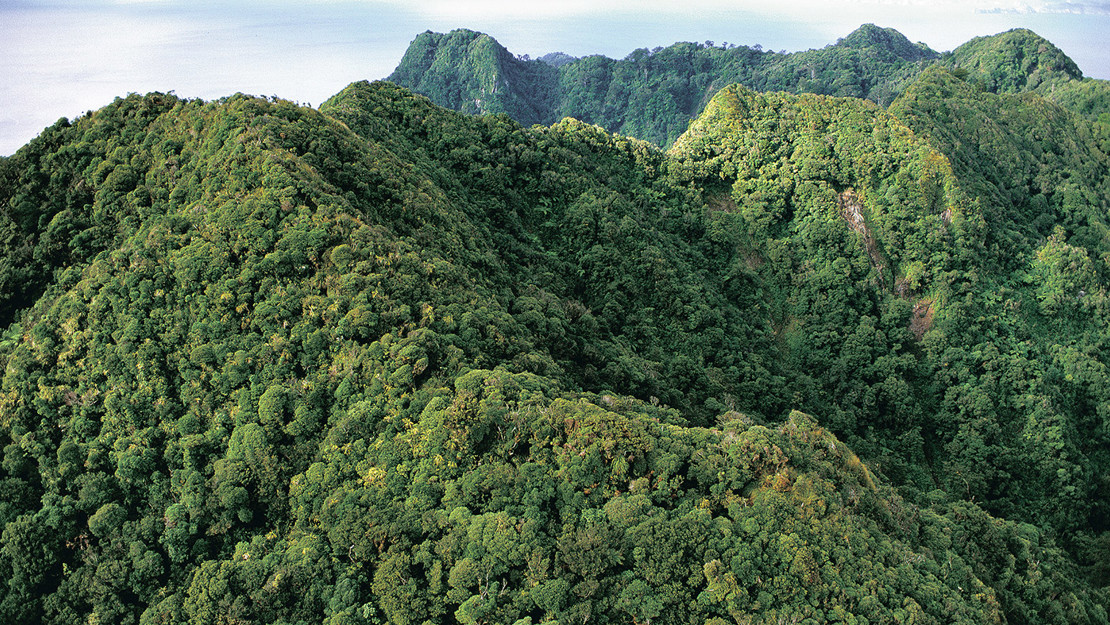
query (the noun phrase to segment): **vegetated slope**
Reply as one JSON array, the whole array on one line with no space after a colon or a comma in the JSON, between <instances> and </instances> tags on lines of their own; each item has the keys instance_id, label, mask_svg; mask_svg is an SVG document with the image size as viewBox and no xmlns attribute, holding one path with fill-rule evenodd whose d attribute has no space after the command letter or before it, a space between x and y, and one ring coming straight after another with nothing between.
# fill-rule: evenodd
<instances>
[{"instance_id":1,"label":"vegetated slope","mask_svg":"<svg viewBox=\"0 0 1110 625\"><path fill-rule=\"evenodd\" d=\"M896 31L865 25L838 43L819 50L783 54L744 47L715 46L710 43L681 43L657 50L638 49L620 62L602 57L588 57L560 68L561 100L557 115L577 117L619 133L646 139L660 145L669 145L678 137L716 91L729 84L740 83L760 91L785 91L869 98L886 104L915 73L917 64L938 56L930 49L912 44Z\"/></svg>"},{"instance_id":2,"label":"vegetated slope","mask_svg":"<svg viewBox=\"0 0 1110 625\"><path fill-rule=\"evenodd\" d=\"M1059 84L1051 88L1050 93L1046 94L1042 89L1042 94L1068 109L1078 113L1092 122L1092 130L1103 153L1110 153L1110 81L1087 78L1079 81L1073 81Z\"/></svg>"},{"instance_id":3,"label":"vegetated slope","mask_svg":"<svg viewBox=\"0 0 1110 625\"><path fill-rule=\"evenodd\" d=\"M776 386L775 363L765 360L772 339L765 315L750 314L758 299L756 288L738 267L729 236L713 237L697 192L666 178L665 156L644 142L613 137L598 128L570 120L548 129L524 130L506 117L468 118L451 114L402 89L356 82L321 107L367 139L422 163L453 205L467 207L469 217L500 262L490 279L497 279L508 309L530 322L505 334L506 339L519 336L521 353L534 360L537 347L554 361L530 365L538 373L555 374L572 387L611 389L668 404L700 423L708 423L730 403L771 415L785 410L784 401L765 389ZM485 361L489 365L515 356L507 353Z\"/></svg>"},{"instance_id":4,"label":"vegetated slope","mask_svg":"<svg viewBox=\"0 0 1110 625\"><path fill-rule=\"evenodd\" d=\"M5 205L0 217L0 248L3 258L0 268L0 323L9 324L17 310L29 307L53 280L56 268L86 261L98 252L118 244L146 215L153 201L152 197L127 197L143 174L141 163L138 171L122 155L110 156L120 141L115 135L131 135L168 111L176 101L151 97L136 104L126 117L107 119L97 127L100 155L95 161L87 142L74 143L66 138L69 122L63 119L49 132L37 140L37 148L0 161L0 187ZM152 186L159 186L162 180L150 180Z\"/></svg>"},{"instance_id":5,"label":"vegetated slope","mask_svg":"<svg viewBox=\"0 0 1110 625\"><path fill-rule=\"evenodd\" d=\"M861 100L809 95L760 94L735 85L721 91L670 152L699 184L718 191L718 203L733 221L729 229L741 232L747 255L771 306L782 357L789 363L796 406L819 416L853 445L869 445L855 434L889 449L904 445L896 454L907 469L926 467L924 443L919 437L901 438L912 430L927 428L929 371L920 358L919 338L911 332L915 301L939 281L952 280L976 261L976 247L984 226L978 207L962 192L946 157L877 105Z\"/></svg>"},{"instance_id":6,"label":"vegetated slope","mask_svg":"<svg viewBox=\"0 0 1110 625\"><path fill-rule=\"evenodd\" d=\"M1110 204L1110 163L1090 122L1036 95L997 95L979 90L939 67L930 70L889 109L951 157L965 187L981 198L991 237L983 241L998 262L1022 264L1028 258L1031 246L1040 244L1058 224L1093 250L1105 245L1106 220Z\"/></svg>"},{"instance_id":7,"label":"vegetated slope","mask_svg":"<svg viewBox=\"0 0 1110 625\"><path fill-rule=\"evenodd\" d=\"M4 443L0 475L0 612L5 622L261 622L396 623L659 622L1106 622L1104 581L1054 544L1052 534L1078 530L1040 511L1047 501L1071 515L1106 466L1052 455L1076 415L1041 408L1078 385L1098 403L1099 353L1065 353L1066 381L1038 360L999 363L986 346L962 356L945 337L964 325L995 334L1010 322L979 315L982 218L947 159L890 115L862 101L725 90L673 156L576 121L526 130L502 116L468 117L449 112L392 85L355 83L319 111L241 96L207 104L160 95L132 96L73 123L59 123L2 164L1 210L35 256L60 209L53 191L89 187L64 203L96 244L41 258L49 279L8 304L16 316L0 339L0 434ZM1075 470L1035 491L1028 507L996 492L987 453L1022 453L1038 451L1037 466ZM1046 379L1010 408L1055 421L1017 442L992 430L990 384L1019 384L1039 373ZM946 394L948 361L981 388ZM964 409L951 424L930 417L937 396ZM1095 521L1082 525L1092 539L1071 553L1099 553ZM1036 524L994 518L970 497ZM1084 303L1074 307L1078 323L1101 324ZM932 327L918 306L929 296L938 310ZM865 449L863 463L840 438Z\"/></svg>"},{"instance_id":8,"label":"vegetated slope","mask_svg":"<svg viewBox=\"0 0 1110 625\"><path fill-rule=\"evenodd\" d=\"M1082 79L1082 73L1072 59L1054 45L1030 30L1018 28L992 36L974 38L951 52L948 60L955 66L967 71L970 79L988 91L996 93L1016 93L1036 90L1052 84Z\"/></svg>"},{"instance_id":9,"label":"vegetated slope","mask_svg":"<svg viewBox=\"0 0 1110 625\"><path fill-rule=\"evenodd\" d=\"M465 112L505 112L521 123L551 123L568 116L665 146L674 141L717 90L736 81L761 91L786 90L868 98L887 104L919 70L918 65L939 55L926 47L912 44L896 31L867 24L836 44L820 50L783 54L746 47L682 42L666 48L638 49L621 61L595 55L560 63L557 67L541 62L516 59L486 35L460 29L445 35L425 33L416 38L389 80L427 96L439 105Z\"/></svg>"},{"instance_id":10,"label":"vegetated slope","mask_svg":"<svg viewBox=\"0 0 1110 625\"><path fill-rule=\"evenodd\" d=\"M724 89L672 150L708 188L721 184L750 239L765 290L782 293L777 329L783 339L798 407L817 415L862 454L906 486L928 491L934 484L982 503L990 512L1060 529L1079 550L1097 547L1086 539L1106 532L1105 483L1080 476L1097 475L1105 465L1107 387L1100 381L1107 364L1099 347L1106 336L1107 241L1105 234L1107 157L1092 145L1085 121L1038 97L982 94L941 69L927 72L887 113L865 103L810 96L762 95L739 88ZM1035 225L1040 214L1052 227L1039 231Z\"/></svg>"},{"instance_id":11,"label":"vegetated slope","mask_svg":"<svg viewBox=\"0 0 1110 625\"><path fill-rule=\"evenodd\" d=\"M506 113L524 125L553 123L552 112L556 104L557 69L546 62L518 59L488 35L464 29L458 29L446 34L425 31L410 44L398 66L390 76L391 81L425 95L435 94L433 99L439 105L469 114L489 114Z\"/></svg>"},{"instance_id":12,"label":"vegetated slope","mask_svg":"<svg viewBox=\"0 0 1110 625\"><path fill-rule=\"evenodd\" d=\"M1077 65L1052 43L1026 29L1015 29L990 37L975 38L957 48L947 56L946 62L971 83L992 93L1006 93L1035 92L1094 122L1094 130L1104 153L1110 152L1110 80L1084 79Z\"/></svg>"},{"instance_id":13,"label":"vegetated slope","mask_svg":"<svg viewBox=\"0 0 1110 625\"><path fill-rule=\"evenodd\" d=\"M461 29L444 35L429 32L418 36L389 80L423 94L441 106L469 113L505 113L524 124L549 124L568 116L664 146L672 144L718 89L737 82L759 92L782 91L866 98L887 107L925 68L938 63L953 68L984 90L999 93L1036 92L1099 123L1095 129L1103 146L1110 145L1110 81L1083 79L1079 68L1059 48L1029 30L1021 29L973 39L950 53L938 54L922 44L913 44L896 30L866 24L833 45L820 49L787 54L743 46L706 43L677 43L666 48L638 49L620 61L596 55L582 58L549 55L551 63L518 59L486 35Z\"/></svg>"},{"instance_id":14,"label":"vegetated slope","mask_svg":"<svg viewBox=\"0 0 1110 625\"><path fill-rule=\"evenodd\" d=\"M937 365L946 367L945 398L936 416L950 427L959 427L945 447L970 463L989 459L995 474L967 482L968 493L998 501L995 511L1010 516L1038 510L1032 518L1082 532L1107 530L1107 484L1078 477L1097 474L1107 461L1106 401L1110 398L1103 376L1107 362L1101 347L1108 333L1105 311L1110 245L1107 226L1110 190L1110 158L1099 149L1086 120L1034 95L996 95L980 92L940 69L926 73L890 110L947 153L964 188L977 195L987 226L983 239L984 263L971 277L980 285L944 314L960 321L945 330L953 349L938 355ZM989 411L973 408L972 397L990 397L995 404Z\"/></svg>"}]
</instances>

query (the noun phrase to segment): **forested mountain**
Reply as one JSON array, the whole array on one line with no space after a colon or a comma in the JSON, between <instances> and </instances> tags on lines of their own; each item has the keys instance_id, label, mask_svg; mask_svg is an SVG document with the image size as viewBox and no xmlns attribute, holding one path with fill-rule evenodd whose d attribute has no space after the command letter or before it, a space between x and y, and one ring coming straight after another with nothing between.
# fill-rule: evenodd
<instances>
[{"instance_id":1,"label":"forested mountain","mask_svg":"<svg viewBox=\"0 0 1110 625\"><path fill-rule=\"evenodd\" d=\"M1035 90L1044 86L1082 79L1082 73L1073 61L1054 45L1027 29L1015 29L995 36L975 38L953 50L950 59L951 63L966 70L972 81L983 86L985 90L997 93L1016 93Z\"/></svg>"},{"instance_id":2,"label":"forested mountain","mask_svg":"<svg viewBox=\"0 0 1110 625\"><path fill-rule=\"evenodd\" d=\"M423 94L437 93L436 103L451 109L472 114L489 114L506 113L524 125L553 123L551 112L555 106L558 73L554 64L518 59L488 35L466 30L456 30L446 35L428 31L418 36L410 45L401 62L390 77L391 81Z\"/></svg>"},{"instance_id":3,"label":"forested mountain","mask_svg":"<svg viewBox=\"0 0 1110 625\"><path fill-rule=\"evenodd\" d=\"M1076 64L1053 44L1026 29L1016 29L991 37L975 38L954 50L949 57L949 67L960 68L956 71L969 82L984 90L996 93L1017 93L1033 91L1095 122L1094 131L1104 153L1110 152L1110 81L1085 79Z\"/></svg>"},{"instance_id":4,"label":"forested mountain","mask_svg":"<svg viewBox=\"0 0 1110 625\"><path fill-rule=\"evenodd\" d=\"M908 72L937 56L888 31L867 26L834 47L847 60L888 50L900 76L892 103L721 85L669 151L574 119L525 128L505 115L463 116L391 83L354 83L316 109L241 94L209 103L162 94L128 96L76 120L61 120L0 165L0 555L0 623L826 623L1110 623L1110 390L1105 345L1110 338L1110 164L1095 121L1032 93L995 94L941 64ZM469 60L439 56L452 40L518 74L483 73L477 87L523 103L533 77L621 64L596 57L555 65L513 58L486 36L424 35L424 60L463 70ZM758 50L679 45L638 60L757 55ZM460 85L475 75L460 70L441 85Z\"/></svg>"},{"instance_id":5,"label":"forested mountain","mask_svg":"<svg viewBox=\"0 0 1110 625\"><path fill-rule=\"evenodd\" d=\"M506 113L523 124L550 124L564 117L572 117L663 146L672 144L718 90L735 82L760 92L781 91L867 98L887 107L924 68L939 63L956 70L970 81L991 93L1037 92L1097 121L1110 103L1110 82L1084 79L1076 64L1055 46L1027 29L1017 29L993 36L976 38L949 53L939 54L923 44L913 44L897 30L866 24L836 43L819 50L785 53L729 44L677 43L666 48L638 49L620 61L596 55L577 59L557 52L535 61L515 57L487 35L459 29L445 35L427 32L416 38L389 80L427 96L441 106L469 113ZM1105 117L1099 130L1105 143L1110 141L1110 117Z\"/></svg>"},{"instance_id":6,"label":"forested mountain","mask_svg":"<svg viewBox=\"0 0 1110 625\"><path fill-rule=\"evenodd\" d=\"M523 124L550 124L569 116L617 132L667 146L677 138L718 89L737 82L760 91L785 91L869 98L887 105L927 61L939 55L922 44L913 44L896 31L867 24L834 45L822 49L789 54L736 45L706 43L678 43L665 48L639 49L620 61L601 56L590 56L578 59L548 55L547 61L518 59L485 34L459 29L445 35L427 32L416 38L389 80L431 98L436 104L464 112L506 113Z\"/></svg>"}]
</instances>

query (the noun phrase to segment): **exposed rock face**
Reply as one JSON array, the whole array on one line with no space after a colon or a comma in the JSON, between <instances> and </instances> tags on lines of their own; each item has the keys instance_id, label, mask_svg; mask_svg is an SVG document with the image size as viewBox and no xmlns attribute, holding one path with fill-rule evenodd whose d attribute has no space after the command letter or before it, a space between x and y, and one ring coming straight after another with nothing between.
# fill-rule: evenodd
<instances>
[{"instance_id":1,"label":"exposed rock face","mask_svg":"<svg viewBox=\"0 0 1110 625\"><path fill-rule=\"evenodd\" d=\"M854 189L849 188L838 194L838 201L841 213L853 231L861 235L871 263L878 277L879 285L882 290L887 290L885 274L888 264L867 223L863 213L863 206Z\"/></svg>"}]
</instances>

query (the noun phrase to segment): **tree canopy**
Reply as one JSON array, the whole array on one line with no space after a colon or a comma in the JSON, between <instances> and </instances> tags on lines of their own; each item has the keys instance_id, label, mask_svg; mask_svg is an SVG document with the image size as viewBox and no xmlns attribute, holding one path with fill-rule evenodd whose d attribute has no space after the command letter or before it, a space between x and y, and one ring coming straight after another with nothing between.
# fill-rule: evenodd
<instances>
[{"instance_id":1,"label":"tree canopy","mask_svg":"<svg viewBox=\"0 0 1110 625\"><path fill-rule=\"evenodd\" d=\"M355 82L317 109L240 94L208 103L163 94L131 95L76 120L61 120L0 165L0 620L6 623L512 623L1107 623L1110 576L1110 386L1107 382L1108 167L1095 121L1034 94L993 94L939 65L917 74L888 107L865 99L720 87L669 151L576 119L525 128L505 114L465 116L388 82ZM932 56L886 30L866 27L837 46L845 51L882 43L910 64Z\"/></svg>"},{"instance_id":2,"label":"tree canopy","mask_svg":"<svg viewBox=\"0 0 1110 625\"><path fill-rule=\"evenodd\" d=\"M912 43L897 30L866 24L825 48L790 53L765 50L760 47L685 41L666 47L637 49L619 61L598 55L576 58L556 52L534 60L518 58L487 35L462 29L445 34L426 32L416 38L388 80L426 96L438 105L468 113L505 113L524 125L554 123L567 116L668 148L721 88L737 83L759 92L783 91L863 98L888 107L926 68L936 65L947 67L981 89L995 93L1035 92L1097 122L1106 112L1108 81L1086 79L1065 52L1025 28L973 39L950 52L939 53L920 43ZM1105 153L1110 125L1108 117L1099 128Z\"/></svg>"}]
</instances>

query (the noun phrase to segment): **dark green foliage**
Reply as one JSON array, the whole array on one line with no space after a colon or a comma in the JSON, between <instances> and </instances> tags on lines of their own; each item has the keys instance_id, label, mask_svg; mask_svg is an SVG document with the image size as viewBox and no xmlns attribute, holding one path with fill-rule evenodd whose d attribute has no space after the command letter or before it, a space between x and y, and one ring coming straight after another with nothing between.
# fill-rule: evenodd
<instances>
[{"instance_id":1,"label":"dark green foliage","mask_svg":"<svg viewBox=\"0 0 1110 625\"><path fill-rule=\"evenodd\" d=\"M556 65L547 62L518 59L488 35L460 28L445 35L426 31L412 42L390 80L422 94L436 94L435 101L442 106L467 113L478 114L509 113L522 124L549 123L555 100Z\"/></svg>"},{"instance_id":2,"label":"dark green foliage","mask_svg":"<svg viewBox=\"0 0 1110 625\"><path fill-rule=\"evenodd\" d=\"M926 451L919 429L926 428L928 368L920 359L913 330L914 303L926 301L937 286L957 277L961 268L976 262L983 221L974 203L961 192L948 160L892 116L866 101L815 96L761 95L735 86L721 91L670 152L706 187L720 186L719 207L742 236L746 263L759 277L778 347L776 352L788 372L793 406L825 416L826 422L860 450L870 450L871 440L899 448L888 470L926 481L933 479L918 466Z\"/></svg>"},{"instance_id":3,"label":"dark green foliage","mask_svg":"<svg viewBox=\"0 0 1110 625\"><path fill-rule=\"evenodd\" d=\"M239 95L208 103L161 95L131 96L84 118L57 124L0 166L0 216L7 225L0 352L0 621L7 623L605 623L952 622L1106 623L1108 417L1106 159L1086 121L1035 96L985 95L944 71L929 71L888 111L864 100L722 88L670 153L576 120L525 129L504 115L462 116L388 83L354 83L317 110ZM908 64L930 55L888 31L867 26L836 46L848 58L881 48ZM677 46L635 62L697 62L707 54L759 55L757 51ZM491 39L454 33L503 65L532 66L503 56ZM624 70L598 57L564 64L601 75Z\"/></svg>"},{"instance_id":4,"label":"dark green foliage","mask_svg":"<svg viewBox=\"0 0 1110 625\"><path fill-rule=\"evenodd\" d=\"M460 118L391 85L356 83L325 104L322 109L369 139L439 169L436 180L450 201L472 208L467 219L478 231L467 240L493 244L483 255L490 292L499 292L507 307L459 311L459 321L477 324L475 337L488 332L479 326L503 320L499 345L488 345L474 354L483 367L511 360L527 370L559 377L571 388L613 389L685 409L696 420L710 421L727 402L768 414L781 410L762 389L775 380L773 366L761 354L771 343L766 318L745 316L740 311L757 296L744 276L727 236L712 228L713 217L699 202L698 194L658 175L666 167L663 155L643 142L610 136L597 128L570 120L548 129L524 130L504 118ZM365 115L389 107L405 116ZM396 99L412 103L397 109Z\"/></svg>"},{"instance_id":5,"label":"dark green foliage","mask_svg":"<svg viewBox=\"0 0 1110 625\"><path fill-rule=\"evenodd\" d=\"M619 61L596 55L575 59L564 55L532 62L516 59L487 35L459 29L446 35L427 32L416 38L389 80L431 98L436 104L464 112L507 113L522 124L551 123L569 116L660 145L672 144L718 89L739 82L759 91L781 90L869 98L884 105L890 102L926 62L939 56L925 46L912 44L898 32L868 24L837 43L820 50L783 54L744 47L685 42L653 50L639 49Z\"/></svg>"},{"instance_id":6,"label":"dark green foliage","mask_svg":"<svg viewBox=\"0 0 1110 625\"><path fill-rule=\"evenodd\" d=\"M558 68L566 64L577 60L577 58L562 52L554 52L543 55L538 60Z\"/></svg>"},{"instance_id":7,"label":"dark green foliage","mask_svg":"<svg viewBox=\"0 0 1110 625\"><path fill-rule=\"evenodd\" d=\"M1035 33L1026 29L1015 29L993 36L975 38L953 50L947 60L952 65L967 71L969 80L994 93L1016 93L1044 89L1054 84L1065 83L1082 78L1082 73L1073 61L1058 48Z\"/></svg>"},{"instance_id":8,"label":"dark green foliage","mask_svg":"<svg viewBox=\"0 0 1110 625\"><path fill-rule=\"evenodd\" d=\"M96 253L121 242L149 212L158 211L160 180L149 178L149 172L175 157L176 144L158 142L162 129L152 128L159 116L182 104L177 98L155 94L145 98L119 99L101 111L87 115L105 117L104 123L97 124L93 136L85 136L65 118L45 130L25 149L5 160L0 169L0 206L0 247L4 260L0 270L0 322L10 323L16 310L29 306L52 281L54 269L87 262Z\"/></svg>"},{"instance_id":9,"label":"dark green foliage","mask_svg":"<svg viewBox=\"0 0 1110 625\"><path fill-rule=\"evenodd\" d=\"M1041 95L1082 116L1092 123L1092 130L1096 143L1104 154L1110 154L1110 81L1090 79L1084 79L1050 84L1047 89L1043 88L1038 90Z\"/></svg>"},{"instance_id":10,"label":"dark green foliage","mask_svg":"<svg viewBox=\"0 0 1110 625\"><path fill-rule=\"evenodd\" d=\"M1027 262L1029 253L1058 223L1082 239L1085 245L1102 246L1110 200L1105 192L1110 186L1110 165L1096 138L1093 126L1081 118L1041 98L1028 95L996 95L979 91L939 67L928 71L891 107L891 111L919 134L927 137L950 157L964 187L980 198L989 228L984 245L1000 264Z\"/></svg>"},{"instance_id":11,"label":"dark green foliage","mask_svg":"<svg viewBox=\"0 0 1110 625\"><path fill-rule=\"evenodd\" d=\"M554 52L535 62L516 58L487 35L460 29L445 35L427 32L416 38L389 80L430 98L438 105L468 113L504 113L523 124L550 124L569 116L613 131L669 147L718 90L735 82L759 92L782 91L865 98L888 107L925 68L942 63L979 88L996 93L1036 92L1096 122L1107 113L1107 81L1083 79L1076 64L1054 45L1028 30L1018 29L992 36L975 38L950 53L940 54L919 43L914 44L896 30L865 24L832 46L788 54L742 46L684 42L653 50L637 49L620 61L600 56L577 58ZM1109 116L1096 129L1105 152L1110 143Z\"/></svg>"}]
</instances>

